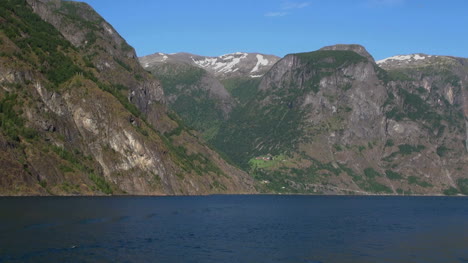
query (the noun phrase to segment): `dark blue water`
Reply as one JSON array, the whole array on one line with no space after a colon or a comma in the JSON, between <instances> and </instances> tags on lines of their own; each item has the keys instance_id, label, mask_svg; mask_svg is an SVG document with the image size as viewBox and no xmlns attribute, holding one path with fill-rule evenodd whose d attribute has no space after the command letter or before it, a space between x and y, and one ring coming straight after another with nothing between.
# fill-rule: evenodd
<instances>
[{"instance_id":1,"label":"dark blue water","mask_svg":"<svg viewBox=\"0 0 468 263\"><path fill-rule=\"evenodd\" d=\"M334 197L312 196L209 196L205 197L120 197L98 198L0 198L0 262L324 262L468 262L468 198L424 197Z\"/></svg>"}]
</instances>

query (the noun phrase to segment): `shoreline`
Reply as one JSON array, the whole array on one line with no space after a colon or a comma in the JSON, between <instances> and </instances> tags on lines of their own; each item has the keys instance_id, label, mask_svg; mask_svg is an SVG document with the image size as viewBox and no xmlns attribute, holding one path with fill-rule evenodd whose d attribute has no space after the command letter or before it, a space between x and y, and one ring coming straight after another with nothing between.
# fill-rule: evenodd
<instances>
[{"instance_id":1,"label":"shoreline","mask_svg":"<svg viewBox=\"0 0 468 263\"><path fill-rule=\"evenodd\" d=\"M169 197L203 197L226 196L297 196L334 197L462 197L468 197L467 195L445 195L441 194L437 195L436 194L422 195L391 195L379 194L357 195L340 195L326 194L322 195L318 194L296 194L292 193L284 194L267 193L263 193L257 194L253 193L241 194L210 194L188 195L1 195L0 193L0 198L24 198L28 197L47 198L52 198L56 197L65 198L81 198L85 197L100 198L111 198L115 197L120 198L151 197L157 198L160 197L166 198Z\"/></svg>"}]
</instances>

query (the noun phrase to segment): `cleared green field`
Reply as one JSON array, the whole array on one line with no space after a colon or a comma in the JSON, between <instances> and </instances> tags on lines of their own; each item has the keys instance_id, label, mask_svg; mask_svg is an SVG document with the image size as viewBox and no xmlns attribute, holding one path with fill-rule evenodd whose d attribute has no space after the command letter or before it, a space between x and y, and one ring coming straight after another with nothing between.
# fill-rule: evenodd
<instances>
[{"instance_id":1,"label":"cleared green field","mask_svg":"<svg viewBox=\"0 0 468 263\"><path fill-rule=\"evenodd\" d=\"M277 168L285 165L291 163L291 162L287 156L283 154L276 156L271 156L265 155L253 158L249 161L249 166L250 164L251 169L266 169ZM271 157L271 160L268 160L269 157Z\"/></svg>"}]
</instances>

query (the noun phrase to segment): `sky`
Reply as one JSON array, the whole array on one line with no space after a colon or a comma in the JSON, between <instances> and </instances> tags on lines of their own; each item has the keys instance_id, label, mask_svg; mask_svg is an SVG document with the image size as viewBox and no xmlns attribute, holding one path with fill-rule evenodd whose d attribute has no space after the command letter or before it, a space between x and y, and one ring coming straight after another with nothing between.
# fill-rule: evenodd
<instances>
[{"instance_id":1,"label":"sky","mask_svg":"<svg viewBox=\"0 0 468 263\"><path fill-rule=\"evenodd\" d=\"M296 1L280 0L83 0L94 7L136 50L139 57L159 52L166 53L187 52L200 55L213 56L236 52L256 52L281 56L292 53L315 51L324 46L338 44L361 44L378 60L395 55L417 53L468 57L468 0L302 0Z\"/></svg>"}]
</instances>

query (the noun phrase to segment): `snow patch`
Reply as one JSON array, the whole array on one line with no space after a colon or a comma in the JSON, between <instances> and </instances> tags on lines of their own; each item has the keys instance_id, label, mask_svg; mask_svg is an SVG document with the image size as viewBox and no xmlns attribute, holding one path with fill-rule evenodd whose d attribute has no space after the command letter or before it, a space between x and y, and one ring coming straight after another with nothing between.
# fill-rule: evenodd
<instances>
[{"instance_id":1,"label":"snow patch","mask_svg":"<svg viewBox=\"0 0 468 263\"><path fill-rule=\"evenodd\" d=\"M264 58L262 55L258 54L256 55L257 59L257 63L253 69L252 69L251 73L253 73L259 71L260 66L267 66L269 63L268 59Z\"/></svg>"},{"instance_id":2,"label":"snow patch","mask_svg":"<svg viewBox=\"0 0 468 263\"><path fill-rule=\"evenodd\" d=\"M192 61L199 66L203 68L213 69L216 73L230 73L238 71L239 69L234 67L241 62L241 60L245 59L248 55L247 53L238 52L236 53L223 55L219 57L214 57L206 58L201 60L197 60L192 57Z\"/></svg>"},{"instance_id":3,"label":"snow patch","mask_svg":"<svg viewBox=\"0 0 468 263\"><path fill-rule=\"evenodd\" d=\"M432 57L433 56L428 55L412 54L408 55L400 55L391 57L381 60L377 61L377 64L382 64L387 62L388 61L399 61L408 62L411 60L424 60L424 59Z\"/></svg>"},{"instance_id":4,"label":"snow patch","mask_svg":"<svg viewBox=\"0 0 468 263\"><path fill-rule=\"evenodd\" d=\"M251 78L258 78L263 77L263 75L250 75Z\"/></svg>"},{"instance_id":5,"label":"snow patch","mask_svg":"<svg viewBox=\"0 0 468 263\"><path fill-rule=\"evenodd\" d=\"M413 59L418 60L422 60L426 58L425 56L420 56L419 54L415 54L413 57Z\"/></svg>"}]
</instances>

